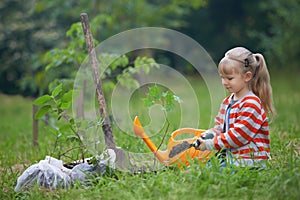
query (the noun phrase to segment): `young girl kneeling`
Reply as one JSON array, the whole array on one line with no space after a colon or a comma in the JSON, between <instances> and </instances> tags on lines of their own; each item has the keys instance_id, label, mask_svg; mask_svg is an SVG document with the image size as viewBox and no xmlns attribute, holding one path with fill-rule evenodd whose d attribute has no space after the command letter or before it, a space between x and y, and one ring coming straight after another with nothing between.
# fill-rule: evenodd
<instances>
[{"instance_id":1,"label":"young girl kneeling","mask_svg":"<svg viewBox=\"0 0 300 200\"><path fill-rule=\"evenodd\" d=\"M270 158L270 141L268 120L267 115L276 113L272 103L272 90L268 71L264 57L260 54L254 54L247 49L242 47L237 47L226 52L225 56L220 62L218 66L218 70L222 80L222 83L230 95L223 100L218 114L215 118L215 126L202 134L214 133L214 138L206 140L198 139L200 142L199 150L219 150L219 154L225 155L226 159L223 165L228 162L237 166L261 167L265 167L265 161Z\"/></svg>"}]
</instances>

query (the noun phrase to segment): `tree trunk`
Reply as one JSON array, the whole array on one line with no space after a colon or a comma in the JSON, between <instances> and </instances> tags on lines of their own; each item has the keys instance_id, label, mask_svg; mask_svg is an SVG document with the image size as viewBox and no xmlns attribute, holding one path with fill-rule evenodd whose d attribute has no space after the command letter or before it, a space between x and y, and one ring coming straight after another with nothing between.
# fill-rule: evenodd
<instances>
[{"instance_id":1,"label":"tree trunk","mask_svg":"<svg viewBox=\"0 0 300 200\"><path fill-rule=\"evenodd\" d=\"M102 130L103 130L105 137L105 141L108 148L114 149L116 148L113 135L107 107L102 88L102 85L98 68L98 62L96 54L94 47L93 40L89 24L88 16L86 13L82 13L81 16L81 20L82 26L84 33L86 42L86 46L88 50L89 58L89 62L92 68L92 72L94 81L96 87L96 91L99 108L101 118L103 118Z\"/></svg>"}]
</instances>

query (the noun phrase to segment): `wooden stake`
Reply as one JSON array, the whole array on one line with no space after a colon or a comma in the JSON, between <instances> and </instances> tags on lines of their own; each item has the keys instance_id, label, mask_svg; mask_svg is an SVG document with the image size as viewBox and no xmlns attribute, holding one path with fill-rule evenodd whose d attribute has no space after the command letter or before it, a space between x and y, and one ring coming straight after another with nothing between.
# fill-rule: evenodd
<instances>
[{"instance_id":1,"label":"wooden stake","mask_svg":"<svg viewBox=\"0 0 300 200\"><path fill-rule=\"evenodd\" d=\"M89 58L89 62L92 68L92 72L94 81L96 88L97 99L98 101L100 111L100 115L103 120L102 129L104 133L105 137L105 141L108 148L114 149L116 148L113 135L107 107L103 91L98 68L98 62L95 50L94 48L93 39L91 32L89 23L88 16L86 13L82 13L81 16L81 20L82 26L84 33L86 42L86 46L88 50Z\"/></svg>"},{"instance_id":2,"label":"wooden stake","mask_svg":"<svg viewBox=\"0 0 300 200\"><path fill-rule=\"evenodd\" d=\"M38 121L39 120L35 119L35 116L38 110L38 106L34 104L33 105L33 113L32 117L33 123L33 146L36 147L38 146Z\"/></svg>"}]
</instances>

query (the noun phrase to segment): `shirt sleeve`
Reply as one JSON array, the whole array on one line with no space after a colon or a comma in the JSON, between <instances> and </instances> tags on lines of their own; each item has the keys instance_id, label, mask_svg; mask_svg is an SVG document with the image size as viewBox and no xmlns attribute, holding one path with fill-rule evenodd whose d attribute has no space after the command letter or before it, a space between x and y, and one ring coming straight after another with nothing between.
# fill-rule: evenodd
<instances>
[{"instance_id":1,"label":"shirt sleeve","mask_svg":"<svg viewBox=\"0 0 300 200\"><path fill-rule=\"evenodd\" d=\"M239 110L235 113L230 113L230 119L233 115L237 116L234 122L231 122L229 130L226 132L221 134L214 139L214 145L216 149L227 148L237 148L245 145L249 143L253 139L263 123L261 114L262 110L260 102L253 99L243 102Z\"/></svg>"}]
</instances>

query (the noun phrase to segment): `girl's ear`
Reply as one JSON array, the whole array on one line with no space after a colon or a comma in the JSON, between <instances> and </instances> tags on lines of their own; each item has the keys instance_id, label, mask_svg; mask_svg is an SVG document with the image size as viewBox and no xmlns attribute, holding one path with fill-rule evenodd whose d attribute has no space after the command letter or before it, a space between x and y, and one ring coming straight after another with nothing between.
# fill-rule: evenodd
<instances>
[{"instance_id":1,"label":"girl's ear","mask_svg":"<svg viewBox=\"0 0 300 200\"><path fill-rule=\"evenodd\" d=\"M253 74L252 76L252 72L249 71L245 73L244 75L244 79L247 83L248 82L252 79Z\"/></svg>"}]
</instances>

